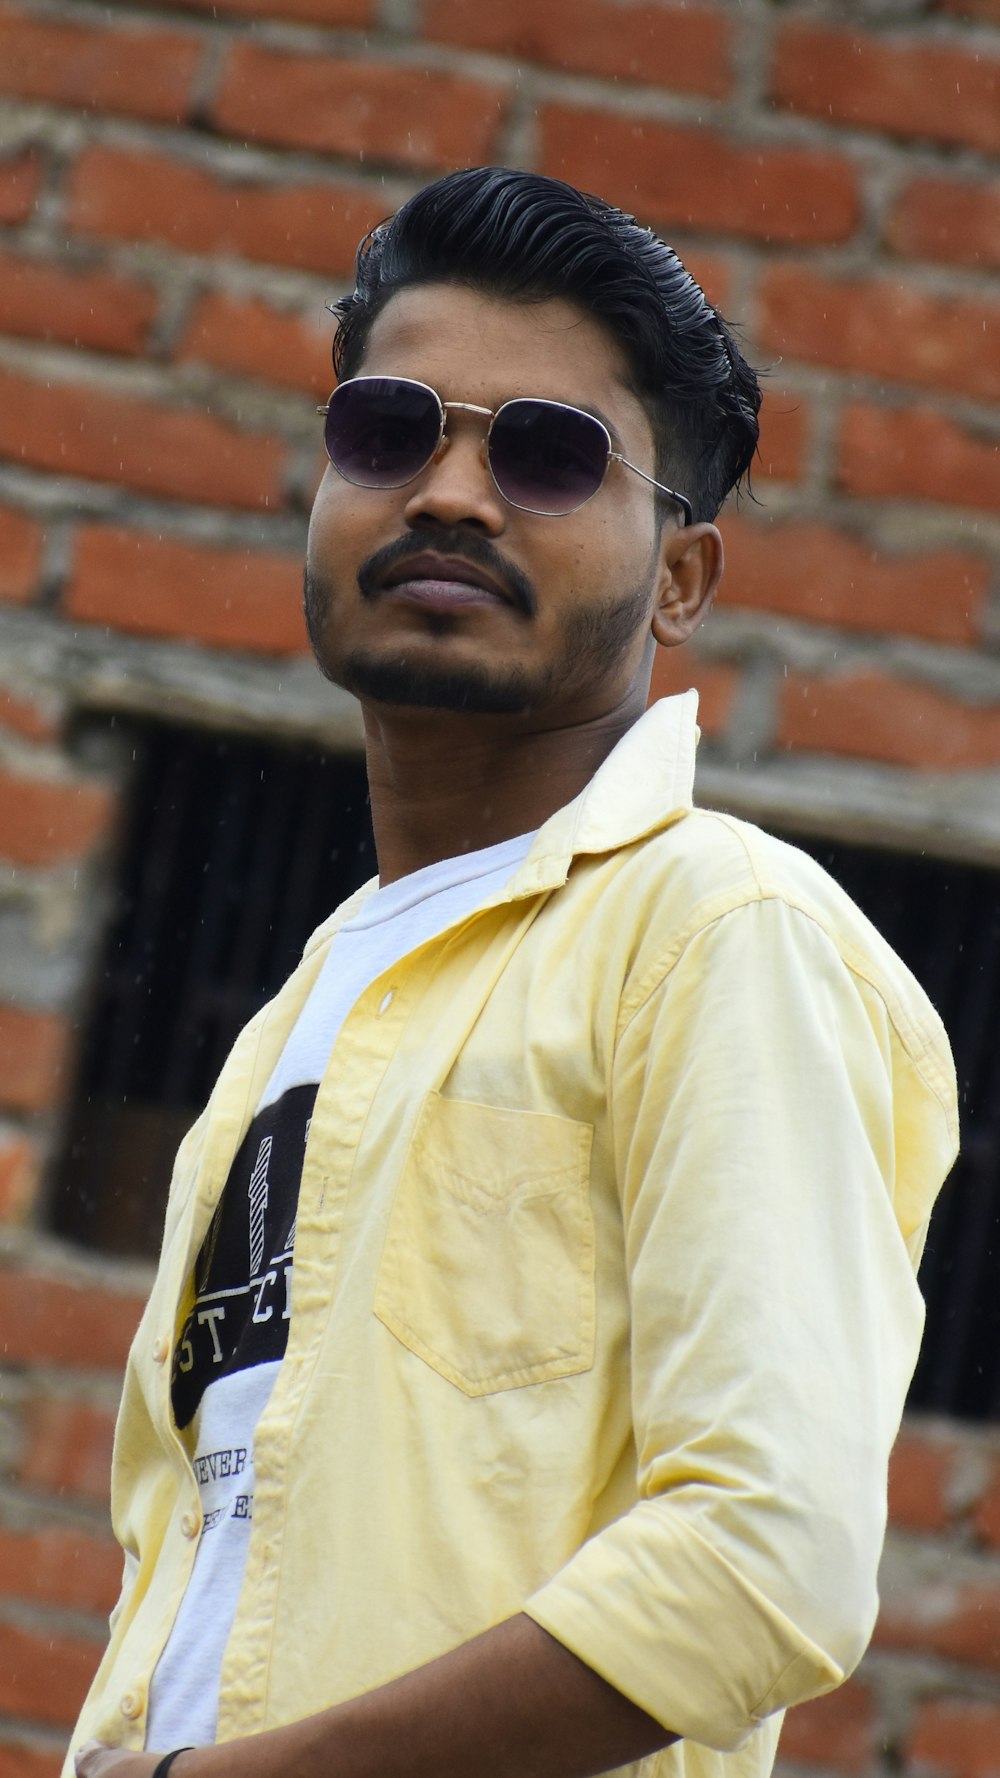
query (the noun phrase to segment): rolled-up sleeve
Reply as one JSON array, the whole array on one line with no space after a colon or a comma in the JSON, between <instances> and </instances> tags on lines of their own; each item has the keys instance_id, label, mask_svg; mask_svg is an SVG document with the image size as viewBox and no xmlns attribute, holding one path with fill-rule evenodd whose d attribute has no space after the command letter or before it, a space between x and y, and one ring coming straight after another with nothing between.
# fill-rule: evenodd
<instances>
[{"instance_id":1,"label":"rolled-up sleeve","mask_svg":"<svg viewBox=\"0 0 1000 1778\"><path fill-rule=\"evenodd\" d=\"M639 1498L634 1508L590 1540L525 1605L530 1616L677 1735L723 1750L735 1748L767 1714L837 1685L858 1662L877 1611L876 1575L885 1522L887 1463L919 1345L924 1313L913 1269L929 1207L955 1153L954 1085L944 1033L917 988L905 1021L816 919L775 896L740 906L696 931L661 971L649 971L617 1042L611 1088L615 1162L624 1220L632 1322L631 1381Z\"/></svg>"}]
</instances>

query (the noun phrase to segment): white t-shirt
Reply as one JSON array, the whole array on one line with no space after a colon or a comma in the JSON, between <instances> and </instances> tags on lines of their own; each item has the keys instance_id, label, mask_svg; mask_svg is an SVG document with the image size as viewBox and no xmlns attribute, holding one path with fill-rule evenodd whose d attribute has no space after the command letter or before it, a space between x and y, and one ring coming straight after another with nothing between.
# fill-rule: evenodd
<instances>
[{"instance_id":1,"label":"white t-shirt","mask_svg":"<svg viewBox=\"0 0 1000 1778\"><path fill-rule=\"evenodd\" d=\"M232 1169L196 1267L196 1301L175 1352L173 1391L174 1416L189 1445L201 1499L202 1527L192 1576L151 1685L145 1746L153 1750L215 1743L220 1670L242 1583L252 1518L254 1477L253 1436L270 1394L287 1342L298 1186L315 1094L343 1020L370 983L410 951L467 915L505 883L529 851L533 833L424 868L375 892L336 934L321 972L271 1076Z\"/></svg>"}]
</instances>

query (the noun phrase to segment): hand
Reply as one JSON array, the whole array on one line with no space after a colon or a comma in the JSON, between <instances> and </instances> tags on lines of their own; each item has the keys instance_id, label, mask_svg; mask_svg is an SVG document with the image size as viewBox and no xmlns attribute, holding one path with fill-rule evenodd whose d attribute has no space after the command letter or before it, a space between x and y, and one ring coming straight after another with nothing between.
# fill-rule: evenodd
<instances>
[{"instance_id":1,"label":"hand","mask_svg":"<svg viewBox=\"0 0 1000 1778\"><path fill-rule=\"evenodd\" d=\"M75 1757L76 1778L150 1778L163 1754L130 1751L112 1747L97 1741L89 1741L79 1749Z\"/></svg>"}]
</instances>

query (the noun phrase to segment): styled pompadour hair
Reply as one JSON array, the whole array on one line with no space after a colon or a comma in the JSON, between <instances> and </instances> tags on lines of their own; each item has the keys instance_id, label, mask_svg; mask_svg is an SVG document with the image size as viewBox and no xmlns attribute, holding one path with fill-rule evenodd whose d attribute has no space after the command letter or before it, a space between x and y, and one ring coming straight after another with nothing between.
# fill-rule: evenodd
<instances>
[{"instance_id":1,"label":"styled pompadour hair","mask_svg":"<svg viewBox=\"0 0 1000 1778\"><path fill-rule=\"evenodd\" d=\"M556 179L504 167L455 171L423 189L365 237L358 250L355 291L332 306L339 323L333 347L335 373L341 381L358 374L374 321L393 295L407 287L432 283L457 284L517 302L565 299L598 321L626 354L635 391L649 415L657 445L657 476L687 493L696 520L714 518L729 491L747 476L759 436L760 384L729 329L671 247L619 209Z\"/></svg>"}]
</instances>

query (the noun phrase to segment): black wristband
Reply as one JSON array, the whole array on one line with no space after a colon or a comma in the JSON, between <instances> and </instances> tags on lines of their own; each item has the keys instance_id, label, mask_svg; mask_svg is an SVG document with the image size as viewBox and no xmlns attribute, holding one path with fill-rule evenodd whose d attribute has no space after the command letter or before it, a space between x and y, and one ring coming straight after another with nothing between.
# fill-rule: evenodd
<instances>
[{"instance_id":1,"label":"black wristband","mask_svg":"<svg viewBox=\"0 0 1000 1778\"><path fill-rule=\"evenodd\" d=\"M151 1774L149 1778L166 1778L172 1764L181 1754L187 1751L193 1751L192 1747L182 1747L174 1750L163 1756Z\"/></svg>"}]
</instances>

